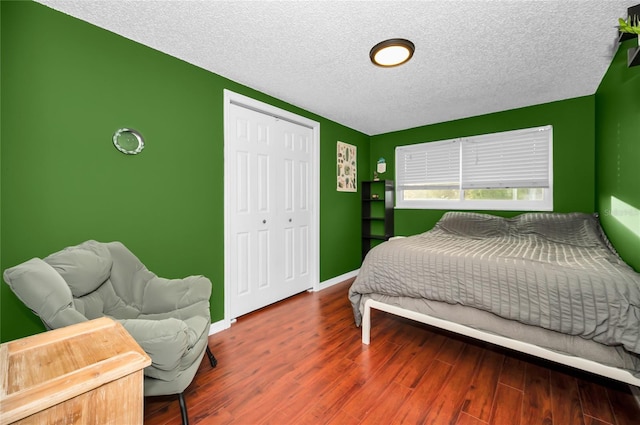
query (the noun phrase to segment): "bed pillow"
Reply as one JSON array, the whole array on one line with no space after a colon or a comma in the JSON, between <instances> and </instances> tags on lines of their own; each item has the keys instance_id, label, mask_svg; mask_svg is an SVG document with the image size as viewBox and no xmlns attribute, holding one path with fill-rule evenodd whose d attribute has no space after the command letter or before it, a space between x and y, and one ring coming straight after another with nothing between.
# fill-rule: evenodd
<instances>
[{"instance_id":1,"label":"bed pillow","mask_svg":"<svg viewBox=\"0 0 640 425\"><path fill-rule=\"evenodd\" d=\"M446 212L438 222L435 227L449 233L472 238L500 237L508 235L509 231L509 226L507 221L502 217L486 214L467 212Z\"/></svg>"},{"instance_id":2,"label":"bed pillow","mask_svg":"<svg viewBox=\"0 0 640 425\"><path fill-rule=\"evenodd\" d=\"M575 213L527 213L519 215L513 219L515 225L511 227L518 233L523 234L536 234L548 240L558 243L566 244L585 247L606 246L602 238L603 233L598 220L596 216L584 213L573 212Z\"/></svg>"}]
</instances>

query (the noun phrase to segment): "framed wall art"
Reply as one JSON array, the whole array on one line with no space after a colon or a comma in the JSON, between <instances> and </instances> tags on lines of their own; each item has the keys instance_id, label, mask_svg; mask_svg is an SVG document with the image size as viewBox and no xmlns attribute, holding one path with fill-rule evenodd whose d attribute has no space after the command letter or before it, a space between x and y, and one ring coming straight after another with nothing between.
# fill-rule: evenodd
<instances>
[{"instance_id":1,"label":"framed wall art","mask_svg":"<svg viewBox=\"0 0 640 425\"><path fill-rule=\"evenodd\" d=\"M337 141L337 191L350 192L357 192L357 147L343 142Z\"/></svg>"}]
</instances>

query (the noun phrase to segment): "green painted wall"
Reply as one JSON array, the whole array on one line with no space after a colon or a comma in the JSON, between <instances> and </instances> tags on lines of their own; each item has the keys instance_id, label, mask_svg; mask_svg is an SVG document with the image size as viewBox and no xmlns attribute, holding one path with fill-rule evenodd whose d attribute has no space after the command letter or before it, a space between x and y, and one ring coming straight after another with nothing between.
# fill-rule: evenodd
<instances>
[{"instance_id":1,"label":"green painted wall","mask_svg":"<svg viewBox=\"0 0 640 425\"><path fill-rule=\"evenodd\" d=\"M180 277L190 274L204 274L213 281L212 321L223 319L223 89L227 88L315 120L321 123L320 281L326 280L360 267L359 218L359 193L336 193L335 184L336 141L341 140L358 146L360 176L368 175L369 137L169 56L36 3L2 1L1 6L1 208L0 270L34 257L39 257L91 238L102 241L121 240L152 270L163 277ZM3 342L44 330L39 320L18 301L5 283L1 285L0 337ZM148 142L142 154L129 157L118 152L111 143L112 133L121 126L138 129Z\"/></svg>"},{"instance_id":2,"label":"green painted wall","mask_svg":"<svg viewBox=\"0 0 640 425\"><path fill-rule=\"evenodd\" d=\"M360 194L335 191L335 157L337 140L358 146L359 179L371 179L375 160L385 156L389 169L381 178L394 178L394 146L549 124L554 126L555 211L599 211L608 235L624 259L640 271L640 230L634 232L611 215L612 196L630 206L622 212L638 222L640 206L640 140L640 68L626 68L626 49L636 41L625 42L614 59L596 95L421 127L370 137L209 72L33 2L0 1L1 126L0 131L0 270L36 256L40 257L86 239L121 240L135 252L150 269L168 278L201 273L213 280L212 320L223 319L223 89L229 89L321 122L320 281L324 281L360 267ZM6 341L44 330L39 320L20 303L4 283L0 287L0 341ZM431 228L444 211L396 210L396 234L415 234ZM114 130L127 125L142 131L148 143L144 153L135 157L119 154L110 142ZM507 217L518 212L501 212Z\"/></svg>"},{"instance_id":3,"label":"green painted wall","mask_svg":"<svg viewBox=\"0 0 640 425\"><path fill-rule=\"evenodd\" d=\"M552 124L554 134L553 154L554 162L554 210L560 212L578 211L593 212L595 207L594 194L595 175L594 134L594 95L579 98L545 104L431 125L371 137L371 150L372 160L383 156L389 165L385 178L394 179L395 146L404 145L489 133L505 131ZM419 210L397 209L395 213L395 232L399 235L409 235L423 232L431 228L444 212L440 210ZM520 212L493 212L505 216L512 216Z\"/></svg>"},{"instance_id":4,"label":"green painted wall","mask_svg":"<svg viewBox=\"0 0 640 425\"><path fill-rule=\"evenodd\" d=\"M628 40L620 46L596 93L596 107L597 207L605 231L623 259L640 272L640 66L628 68L626 62L628 48L637 46L637 40Z\"/></svg>"}]
</instances>

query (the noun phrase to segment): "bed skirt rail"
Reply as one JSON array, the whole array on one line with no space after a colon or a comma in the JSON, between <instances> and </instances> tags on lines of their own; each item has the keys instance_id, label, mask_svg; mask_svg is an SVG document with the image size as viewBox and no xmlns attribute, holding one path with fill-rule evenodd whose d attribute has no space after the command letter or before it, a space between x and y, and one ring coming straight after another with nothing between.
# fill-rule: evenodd
<instances>
[{"instance_id":1,"label":"bed skirt rail","mask_svg":"<svg viewBox=\"0 0 640 425\"><path fill-rule=\"evenodd\" d=\"M371 308L375 309L430 325L439 328L517 351L582 370L629 384L636 400L640 406L640 380L627 371L590 360L557 352L532 344L486 332L446 320L441 319L371 299L368 299L365 303L362 322L362 344L370 345L371 323Z\"/></svg>"}]
</instances>

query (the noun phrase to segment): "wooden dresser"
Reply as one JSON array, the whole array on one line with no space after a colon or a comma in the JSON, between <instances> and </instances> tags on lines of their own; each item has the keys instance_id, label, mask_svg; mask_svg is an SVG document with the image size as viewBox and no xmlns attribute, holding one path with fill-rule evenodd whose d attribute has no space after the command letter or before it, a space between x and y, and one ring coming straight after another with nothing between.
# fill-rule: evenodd
<instances>
[{"instance_id":1,"label":"wooden dresser","mask_svg":"<svg viewBox=\"0 0 640 425\"><path fill-rule=\"evenodd\" d=\"M86 322L12 341L0 345L0 369L2 373L0 393L0 424L51 424L55 423L74 424L143 424L143 369L152 361L120 324L106 317Z\"/></svg>"}]
</instances>

